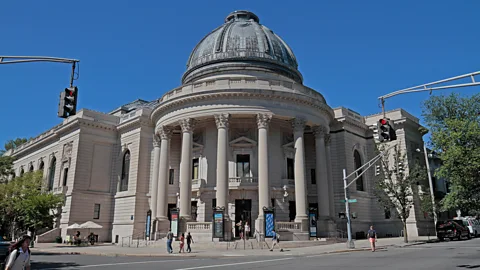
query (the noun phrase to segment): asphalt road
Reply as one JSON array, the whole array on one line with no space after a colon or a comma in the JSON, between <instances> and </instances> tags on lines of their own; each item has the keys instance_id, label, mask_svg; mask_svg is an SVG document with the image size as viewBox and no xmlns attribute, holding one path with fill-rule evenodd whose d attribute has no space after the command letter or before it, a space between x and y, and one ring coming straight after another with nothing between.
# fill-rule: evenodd
<instances>
[{"instance_id":1,"label":"asphalt road","mask_svg":"<svg viewBox=\"0 0 480 270\"><path fill-rule=\"evenodd\" d=\"M85 269L122 270L126 269L145 270L149 269L182 270L227 268L231 270L244 269L273 269L277 270L308 269L327 269L331 270L342 269L412 269L427 269L432 270L451 269L480 269L480 238L470 240L446 242L398 248L391 248L374 252L366 251L332 254L325 254L302 256L292 256L287 253L277 256L262 256L248 257L244 256L209 258L191 258L176 256L159 258L90 256L80 255L62 255L32 254L32 269Z\"/></svg>"}]
</instances>

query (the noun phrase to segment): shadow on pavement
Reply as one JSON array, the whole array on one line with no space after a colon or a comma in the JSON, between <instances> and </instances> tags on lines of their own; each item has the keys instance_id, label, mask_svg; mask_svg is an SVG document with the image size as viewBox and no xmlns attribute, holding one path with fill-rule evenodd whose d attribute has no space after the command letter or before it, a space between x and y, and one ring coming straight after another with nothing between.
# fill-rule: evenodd
<instances>
[{"instance_id":1,"label":"shadow on pavement","mask_svg":"<svg viewBox=\"0 0 480 270\"><path fill-rule=\"evenodd\" d=\"M46 252L36 251L38 252L33 251L32 253L32 257L35 256L39 255L40 256L49 256L56 255L54 256L59 255L65 255L65 253L57 252ZM71 253L73 254L68 254L71 255L78 255L80 254Z\"/></svg>"},{"instance_id":2,"label":"shadow on pavement","mask_svg":"<svg viewBox=\"0 0 480 270\"><path fill-rule=\"evenodd\" d=\"M32 261L31 266L32 269L59 269L69 267L75 267L80 265L75 263L69 262L38 262Z\"/></svg>"}]
</instances>

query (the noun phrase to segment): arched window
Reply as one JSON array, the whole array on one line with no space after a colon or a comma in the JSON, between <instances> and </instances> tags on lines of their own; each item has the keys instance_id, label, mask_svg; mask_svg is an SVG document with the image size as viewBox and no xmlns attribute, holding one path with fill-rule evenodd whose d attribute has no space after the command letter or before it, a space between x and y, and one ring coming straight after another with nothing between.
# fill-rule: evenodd
<instances>
[{"instance_id":1,"label":"arched window","mask_svg":"<svg viewBox=\"0 0 480 270\"><path fill-rule=\"evenodd\" d=\"M20 172L20 177L22 177L24 173L24 170L22 166Z\"/></svg>"},{"instance_id":2,"label":"arched window","mask_svg":"<svg viewBox=\"0 0 480 270\"><path fill-rule=\"evenodd\" d=\"M43 171L44 169L44 162L42 161L41 160L38 170Z\"/></svg>"},{"instance_id":3,"label":"arched window","mask_svg":"<svg viewBox=\"0 0 480 270\"><path fill-rule=\"evenodd\" d=\"M124 155L123 158L122 167L122 171L120 185L120 190L118 191L127 191L128 189L129 174L130 162L130 152L131 151L127 150Z\"/></svg>"},{"instance_id":4,"label":"arched window","mask_svg":"<svg viewBox=\"0 0 480 270\"><path fill-rule=\"evenodd\" d=\"M52 159L49 171L48 185L48 189L49 191L53 189L55 173L56 165L56 159L54 156L53 159Z\"/></svg>"},{"instance_id":5,"label":"arched window","mask_svg":"<svg viewBox=\"0 0 480 270\"><path fill-rule=\"evenodd\" d=\"M33 164L30 164L29 168L29 172L33 172L34 168L33 169Z\"/></svg>"},{"instance_id":6,"label":"arched window","mask_svg":"<svg viewBox=\"0 0 480 270\"><path fill-rule=\"evenodd\" d=\"M356 149L354 152L354 160L355 170L359 169L362 165L361 157L358 151ZM358 191L363 191L365 190L364 187L363 175L358 179L356 181L356 186ZM362 173L362 170L360 170L359 172L358 170L358 174Z\"/></svg>"}]
</instances>

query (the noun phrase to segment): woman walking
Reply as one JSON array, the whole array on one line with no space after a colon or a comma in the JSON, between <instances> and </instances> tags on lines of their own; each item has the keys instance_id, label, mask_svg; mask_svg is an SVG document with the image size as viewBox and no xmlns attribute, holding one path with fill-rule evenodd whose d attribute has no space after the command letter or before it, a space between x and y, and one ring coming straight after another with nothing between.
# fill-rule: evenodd
<instances>
[{"instance_id":1,"label":"woman walking","mask_svg":"<svg viewBox=\"0 0 480 270\"><path fill-rule=\"evenodd\" d=\"M370 226L370 230L368 231L367 236L370 242L371 246L372 253L373 252L375 252L375 243L377 240L377 236L376 232L373 227L374 226Z\"/></svg>"},{"instance_id":2,"label":"woman walking","mask_svg":"<svg viewBox=\"0 0 480 270\"><path fill-rule=\"evenodd\" d=\"M16 243L12 244L9 248L9 256L7 262L5 266L5 270L30 270L30 253L29 246L31 241L31 237L27 235L23 235Z\"/></svg>"},{"instance_id":3,"label":"woman walking","mask_svg":"<svg viewBox=\"0 0 480 270\"><path fill-rule=\"evenodd\" d=\"M180 238L180 249L179 253L181 253L183 251L185 254L184 245L185 236L183 232Z\"/></svg>"}]
</instances>

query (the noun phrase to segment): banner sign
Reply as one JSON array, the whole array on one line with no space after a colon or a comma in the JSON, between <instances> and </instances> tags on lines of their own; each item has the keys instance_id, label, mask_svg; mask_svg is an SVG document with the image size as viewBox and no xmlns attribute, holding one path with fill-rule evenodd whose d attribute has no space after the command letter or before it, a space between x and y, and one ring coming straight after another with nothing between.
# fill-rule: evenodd
<instances>
[{"instance_id":1,"label":"banner sign","mask_svg":"<svg viewBox=\"0 0 480 270\"><path fill-rule=\"evenodd\" d=\"M223 219L224 214L223 211L215 210L214 209L213 218L213 238L224 238L224 217Z\"/></svg>"},{"instance_id":2,"label":"banner sign","mask_svg":"<svg viewBox=\"0 0 480 270\"><path fill-rule=\"evenodd\" d=\"M147 211L146 226L146 231L145 229L146 234L145 236L146 238L150 237L151 229L151 217L152 211L150 210Z\"/></svg>"},{"instance_id":3,"label":"banner sign","mask_svg":"<svg viewBox=\"0 0 480 270\"><path fill-rule=\"evenodd\" d=\"M174 237L178 237L178 229L179 215L179 211L176 209L172 209L171 212L171 231L174 235Z\"/></svg>"},{"instance_id":4,"label":"banner sign","mask_svg":"<svg viewBox=\"0 0 480 270\"><path fill-rule=\"evenodd\" d=\"M265 230L265 236L266 238L270 238L273 237L273 231L275 228L275 213L274 208L268 208L264 207L263 210L264 210Z\"/></svg>"},{"instance_id":5,"label":"banner sign","mask_svg":"<svg viewBox=\"0 0 480 270\"><path fill-rule=\"evenodd\" d=\"M317 221L316 214L311 212L310 211L309 216L310 232L310 236L312 237L316 237L317 235Z\"/></svg>"}]
</instances>

